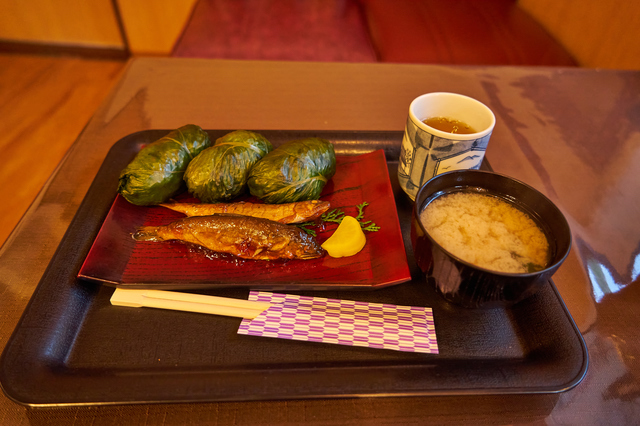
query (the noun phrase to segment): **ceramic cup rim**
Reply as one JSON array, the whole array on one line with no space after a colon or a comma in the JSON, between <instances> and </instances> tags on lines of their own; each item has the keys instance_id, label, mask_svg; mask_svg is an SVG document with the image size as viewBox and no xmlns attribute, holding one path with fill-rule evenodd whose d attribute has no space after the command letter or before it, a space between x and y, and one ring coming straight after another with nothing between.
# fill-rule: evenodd
<instances>
[{"instance_id":1,"label":"ceramic cup rim","mask_svg":"<svg viewBox=\"0 0 640 426\"><path fill-rule=\"evenodd\" d=\"M409 109L409 116L413 123L420 129L440 138L458 141L462 141L479 139L491 134L495 126L496 120L495 116L492 110L484 104L474 98L461 94L449 92L431 92L416 97L411 103ZM472 107L484 115L489 124L481 131L469 134L455 134L442 131L434 128L425 124L422 120L428 117L419 118L416 110L426 100L438 98L451 100L454 99L458 102L465 103L468 107Z\"/></svg>"}]
</instances>

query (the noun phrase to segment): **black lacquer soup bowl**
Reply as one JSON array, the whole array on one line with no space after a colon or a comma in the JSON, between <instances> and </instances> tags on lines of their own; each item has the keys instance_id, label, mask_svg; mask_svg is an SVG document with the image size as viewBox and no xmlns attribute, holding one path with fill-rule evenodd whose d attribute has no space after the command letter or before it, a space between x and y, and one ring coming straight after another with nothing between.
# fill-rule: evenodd
<instances>
[{"instance_id":1,"label":"black lacquer soup bowl","mask_svg":"<svg viewBox=\"0 0 640 426\"><path fill-rule=\"evenodd\" d=\"M412 216L411 233L411 241L417 263L424 275L428 284L435 286L436 290L449 302L468 308L486 308L509 307L536 293L552 276L564 261L570 250L571 244L571 234L569 226L561 211L544 195L529 185L504 175L480 170L463 170L444 173L434 177L424 184L417 194ZM431 237L419 219L421 213L429 202L438 197L458 191L486 193L503 199L528 214L539 226L547 238L549 244L550 258L544 269L533 272L521 273L498 272L474 265L449 252Z\"/></svg>"}]
</instances>

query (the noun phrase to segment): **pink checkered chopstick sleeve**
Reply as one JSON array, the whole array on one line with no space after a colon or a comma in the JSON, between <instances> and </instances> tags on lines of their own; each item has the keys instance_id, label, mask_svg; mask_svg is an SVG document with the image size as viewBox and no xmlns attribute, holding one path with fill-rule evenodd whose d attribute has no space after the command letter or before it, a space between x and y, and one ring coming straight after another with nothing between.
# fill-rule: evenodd
<instances>
[{"instance_id":1,"label":"pink checkered chopstick sleeve","mask_svg":"<svg viewBox=\"0 0 640 426\"><path fill-rule=\"evenodd\" d=\"M376 348L410 352L437 354L438 350L432 308L373 303L254 291L249 294L249 300L271 303L272 306L253 319L244 319L241 323L238 333L248 335Z\"/></svg>"}]
</instances>

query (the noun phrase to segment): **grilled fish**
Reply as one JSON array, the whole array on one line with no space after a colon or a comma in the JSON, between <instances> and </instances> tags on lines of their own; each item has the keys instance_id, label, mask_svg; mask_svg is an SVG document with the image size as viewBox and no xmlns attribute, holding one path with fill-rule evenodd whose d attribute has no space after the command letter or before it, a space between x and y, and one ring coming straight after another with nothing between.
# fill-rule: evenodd
<instances>
[{"instance_id":1,"label":"grilled fish","mask_svg":"<svg viewBox=\"0 0 640 426\"><path fill-rule=\"evenodd\" d=\"M226 213L242 215L263 218L282 223L299 223L313 220L317 218L329 209L330 205L329 201L310 200L312 201L306 201L282 204L258 204L246 202L208 204L202 203L165 203L160 205L169 209L183 213L189 216L207 216L219 213Z\"/></svg>"},{"instance_id":2,"label":"grilled fish","mask_svg":"<svg viewBox=\"0 0 640 426\"><path fill-rule=\"evenodd\" d=\"M217 214L208 216L187 217L163 226L147 226L139 228L132 236L136 241L160 241L177 240L199 245L216 252L231 254L244 259L268 260L283 259L311 259L323 256L325 252L315 239L295 226L291 226L265 219L239 215L227 214Z\"/></svg>"}]
</instances>

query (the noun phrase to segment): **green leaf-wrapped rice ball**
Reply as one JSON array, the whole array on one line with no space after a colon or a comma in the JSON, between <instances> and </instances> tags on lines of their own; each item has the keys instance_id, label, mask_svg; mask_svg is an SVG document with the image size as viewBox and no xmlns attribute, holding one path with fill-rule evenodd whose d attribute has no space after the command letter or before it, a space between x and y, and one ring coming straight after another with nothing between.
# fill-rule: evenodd
<instances>
[{"instance_id":1,"label":"green leaf-wrapped rice ball","mask_svg":"<svg viewBox=\"0 0 640 426\"><path fill-rule=\"evenodd\" d=\"M277 204L318 199L327 181L335 174L336 166L336 159L333 145L329 141L319 138L306 138L285 143L268 154L253 167L249 175L248 184L250 193L267 203Z\"/></svg>"},{"instance_id":2,"label":"green leaf-wrapped rice ball","mask_svg":"<svg viewBox=\"0 0 640 426\"><path fill-rule=\"evenodd\" d=\"M184 176L188 191L203 202L210 203L229 200L243 193L246 189L248 173L254 164L273 149L272 144L260 134L251 131L237 130L217 139L213 146L206 149L191 162Z\"/></svg>"},{"instance_id":3,"label":"green leaf-wrapped rice ball","mask_svg":"<svg viewBox=\"0 0 640 426\"><path fill-rule=\"evenodd\" d=\"M166 201L183 189L183 175L190 161L211 144L208 134L197 125L189 124L172 131L160 139L145 146L120 174L118 192L127 200L133 204L140 205L152 205L161 203Z\"/></svg>"}]
</instances>

